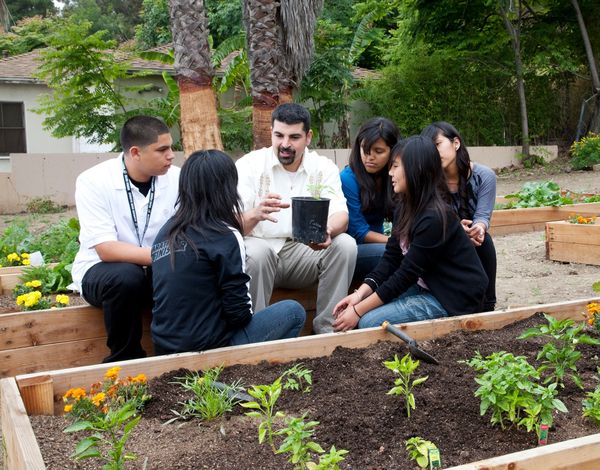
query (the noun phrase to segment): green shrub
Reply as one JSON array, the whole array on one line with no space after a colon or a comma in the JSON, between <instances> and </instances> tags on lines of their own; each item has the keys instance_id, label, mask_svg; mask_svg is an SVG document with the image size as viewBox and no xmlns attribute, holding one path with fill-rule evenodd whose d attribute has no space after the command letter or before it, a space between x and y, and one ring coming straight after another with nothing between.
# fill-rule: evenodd
<instances>
[{"instance_id":1,"label":"green shrub","mask_svg":"<svg viewBox=\"0 0 600 470\"><path fill-rule=\"evenodd\" d=\"M37 197L32 199L28 202L26 206L27 212L32 213L45 214L56 213L60 213L66 211L66 206L59 205L50 199L42 197Z\"/></svg>"},{"instance_id":2,"label":"green shrub","mask_svg":"<svg viewBox=\"0 0 600 470\"><path fill-rule=\"evenodd\" d=\"M600 164L600 135L591 133L579 141L573 143L570 149L570 153L572 157L571 162L572 167L577 170L585 169L589 169L596 164Z\"/></svg>"}]
</instances>

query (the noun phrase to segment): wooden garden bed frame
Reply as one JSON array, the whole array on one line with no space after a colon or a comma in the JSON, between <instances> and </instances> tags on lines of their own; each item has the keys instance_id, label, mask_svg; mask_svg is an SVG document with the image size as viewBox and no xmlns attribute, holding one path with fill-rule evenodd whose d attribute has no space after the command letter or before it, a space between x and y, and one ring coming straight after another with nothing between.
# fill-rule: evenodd
<instances>
[{"instance_id":1,"label":"wooden garden bed frame","mask_svg":"<svg viewBox=\"0 0 600 470\"><path fill-rule=\"evenodd\" d=\"M586 217L595 216L600 216L600 203L595 203L587 203L566 205L559 207L545 207L516 209L494 210L492 217L490 231L495 236L522 232L539 231L544 230L546 222L565 220L575 213Z\"/></svg>"},{"instance_id":2,"label":"wooden garden bed frame","mask_svg":"<svg viewBox=\"0 0 600 470\"><path fill-rule=\"evenodd\" d=\"M86 305L56 309L27 311L0 314L0 378L48 370L69 368L100 363L109 353L106 343L106 334L102 309ZM273 293L272 302L288 298L295 299L302 303L307 311L307 320L305 328L301 334L308 335L312 333L312 321L315 310L316 288L311 288L298 290L278 289ZM146 312L143 316L144 331L142 343L146 351L151 354L153 350L150 332L151 312Z\"/></svg>"},{"instance_id":3,"label":"wooden garden bed frame","mask_svg":"<svg viewBox=\"0 0 600 470\"><path fill-rule=\"evenodd\" d=\"M70 387L87 387L92 383L101 380L108 366L101 364L96 365L0 379L0 409L5 445L5 468L13 470L41 470L45 468L39 447L29 421L28 414L61 414L63 404L61 398ZM237 364L253 364L265 360L273 362L284 362L306 357L328 356L338 346L354 348L366 347L380 340L401 341L379 328L374 328L344 333L319 335L259 344L224 348L198 353L186 353L113 363L122 367L122 374L128 376L144 373L150 379L172 370L184 367L192 370ZM589 470L600 468L600 433L584 437L456 467L461 470L475 469L498 470L502 469ZM587 303L599 300L592 298L566 302L549 304L405 324L400 327L417 340L427 340L442 336L457 330L497 329L530 316L539 311L544 311L560 319L567 318L580 319Z\"/></svg>"},{"instance_id":4,"label":"wooden garden bed frame","mask_svg":"<svg viewBox=\"0 0 600 470\"><path fill-rule=\"evenodd\" d=\"M589 264L594 265L600 265L600 224L574 224L567 221L546 222L546 255L549 260Z\"/></svg>"},{"instance_id":5,"label":"wooden garden bed frame","mask_svg":"<svg viewBox=\"0 0 600 470\"><path fill-rule=\"evenodd\" d=\"M13 289L20 282L19 277L23 272L23 268L27 266L14 266L10 267L6 267L0 268L0 293L4 295L11 294ZM53 267L57 265L57 263L51 263L46 266Z\"/></svg>"}]
</instances>

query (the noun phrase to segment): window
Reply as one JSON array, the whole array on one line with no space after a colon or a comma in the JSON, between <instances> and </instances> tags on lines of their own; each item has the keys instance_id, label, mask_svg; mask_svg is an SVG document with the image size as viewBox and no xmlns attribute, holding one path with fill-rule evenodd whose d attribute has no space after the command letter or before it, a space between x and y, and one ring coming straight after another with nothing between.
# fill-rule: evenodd
<instances>
[{"instance_id":1,"label":"window","mask_svg":"<svg viewBox=\"0 0 600 470\"><path fill-rule=\"evenodd\" d=\"M0 155L7 155L10 153L26 153L26 146L23 103L15 102L0 102Z\"/></svg>"}]
</instances>

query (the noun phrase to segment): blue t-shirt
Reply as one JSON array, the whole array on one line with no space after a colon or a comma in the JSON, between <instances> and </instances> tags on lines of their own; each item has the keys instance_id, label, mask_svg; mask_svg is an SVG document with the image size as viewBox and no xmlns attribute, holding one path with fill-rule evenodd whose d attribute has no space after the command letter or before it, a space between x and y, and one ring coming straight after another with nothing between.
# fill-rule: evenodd
<instances>
[{"instance_id":1,"label":"blue t-shirt","mask_svg":"<svg viewBox=\"0 0 600 470\"><path fill-rule=\"evenodd\" d=\"M360 187L355 175L348 165L341 171L340 176L343 192L346 199L349 216L349 221L347 233L353 237L358 244L362 244L367 233L371 231L383 234L384 208L383 204L375 210L368 213L362 212L360 193Z\"/></svg>"}]
</instances>

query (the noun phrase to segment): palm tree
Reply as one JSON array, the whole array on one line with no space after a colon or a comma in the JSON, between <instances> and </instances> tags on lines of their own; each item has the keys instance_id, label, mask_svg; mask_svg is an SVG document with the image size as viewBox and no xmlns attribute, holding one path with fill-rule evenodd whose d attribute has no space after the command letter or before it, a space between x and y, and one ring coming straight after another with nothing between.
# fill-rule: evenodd
<instances>
[{"instance_id":1,"label":"palm tree","mask_svg":"<svg viewBox=\"0 0 600 470\"><path fill-rule=\"evenodd\" d=\"M271 0L243 0L244 20L247 32L248 54L250 62L253 106L253 132L255 148L270 146L270 120L273 109L280 103L292 101L292 93L309 67L314 47L313 36L318 14L322 6L323 0L282 0L278 2Z\"/></svg>"},{"instance_id":2,"label":"palm tree","mask_svg":"<svg viewBox=\"0 0 600 470\"><path fill-rule=\"evenodd\" d=\"M169 6L175 61L175 68L180 94L181 129L184 152L188 155L195 150L212 148L223 149L217 112L217 102L216 95L212 87L212 80L214 73L208 39L208 23L203 0L169 0Z\"/></svg>"}]
</instances>

